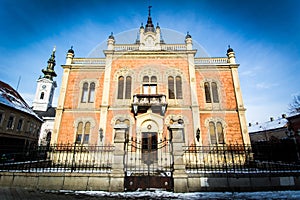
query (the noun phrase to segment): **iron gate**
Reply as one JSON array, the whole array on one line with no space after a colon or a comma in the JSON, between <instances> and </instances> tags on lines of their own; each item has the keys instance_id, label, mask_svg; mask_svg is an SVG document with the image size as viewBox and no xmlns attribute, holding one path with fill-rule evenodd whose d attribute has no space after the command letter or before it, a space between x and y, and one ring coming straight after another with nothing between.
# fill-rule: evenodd
<instances>
[{"instance_id":1,"label":"iron gate","mask_svg":"<svg viewBox=\"0 0 300 200\"><path fill-rule=\"evenodd\" d=\"M172 145L170 141L166 139L159 141L157 139L157 133L143 133L142 141L138 141L135 139L127 140L125 147L125 155L124 159L125 167L125 184L124 182L125 191L134 191L139 189L144 190L148 190L154 188L164 189L169 191L173 191L173 158L172 151L173 153Z\"/></svg>"}]
</instances>

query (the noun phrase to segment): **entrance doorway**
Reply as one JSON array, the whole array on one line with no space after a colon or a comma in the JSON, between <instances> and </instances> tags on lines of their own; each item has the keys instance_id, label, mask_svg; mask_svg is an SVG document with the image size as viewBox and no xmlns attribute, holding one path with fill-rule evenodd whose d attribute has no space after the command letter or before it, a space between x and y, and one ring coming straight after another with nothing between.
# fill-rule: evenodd
<instances>
[{"instance_id":1,"label":"entrance doorway","mask_svg":"<svg viewBox=\"0 0 300 200\"><path fill-rule=\"evenodd\" d=\"M156 132L142 132L140 140L132 138L126 141L125 154L124 160L125 166L125 179L124 181L125 191L134 191L139 189L143 190L147 190L155 188L160 189L164 189L169 191L173 191L173 164L172 145L171 141L166 139L160 140Z\"/></svg>"},{"instance_id":2,"label":"entrance doorway","mask_svg":"<svg viewBox=\"0 0 300 200\"><path fill-rule=\"evenodd\" d=\"M143 132L142 135L142 159L144 162L144 163L149 165L155 162L157 162L157 133L153 132Z\"/></svg>"}]
</instances>

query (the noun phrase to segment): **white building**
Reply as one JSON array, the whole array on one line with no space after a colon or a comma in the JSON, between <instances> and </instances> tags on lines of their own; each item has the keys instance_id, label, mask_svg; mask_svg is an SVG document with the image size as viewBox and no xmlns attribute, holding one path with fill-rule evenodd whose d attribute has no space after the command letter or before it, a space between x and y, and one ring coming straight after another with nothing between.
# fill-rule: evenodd
<instances>
[{"instance_id":1,"label":"white building","mask_svg":"<svg viewBox=\"0 0 300 200\"><path fill-rule=\"evenodd\" d=\"M43 119L43 123L41 128L39 140L39 145L47 145L50 143L51 137L53 130L55 115L55 107L52 107L52 103L55 89L57 86L56 81L52 80L54 79L52 78L57 76L54 70L55 62L55 49L54 47L51 57L49 58L47 68L43 69L42 71L44 75L44 76L39 78L37 81L37 85L35 97L32 104L34 112L38 114L39 117Z\"/></svg>"}]
</instances>

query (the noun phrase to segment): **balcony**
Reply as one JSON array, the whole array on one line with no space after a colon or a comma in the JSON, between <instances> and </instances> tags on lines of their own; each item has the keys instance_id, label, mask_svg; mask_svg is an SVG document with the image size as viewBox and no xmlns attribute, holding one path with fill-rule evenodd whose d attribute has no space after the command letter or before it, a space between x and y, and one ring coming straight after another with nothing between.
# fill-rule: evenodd
<instances>
[{"instance_id":1,"label":"balcony","mask_svg":"<svg viewBox=\"0 0 300 200\"><path fill-rule=\"evenodd\" d=\"M166 95L160 94L137 94L133 96L133 101L132 106L134 114L136 115L139 113L144 113L149 109L151 108L152 112L155 113L159 113L162 115L164 115L166 111L167 105L166 99Z\"/></svg>"}]
</instances>

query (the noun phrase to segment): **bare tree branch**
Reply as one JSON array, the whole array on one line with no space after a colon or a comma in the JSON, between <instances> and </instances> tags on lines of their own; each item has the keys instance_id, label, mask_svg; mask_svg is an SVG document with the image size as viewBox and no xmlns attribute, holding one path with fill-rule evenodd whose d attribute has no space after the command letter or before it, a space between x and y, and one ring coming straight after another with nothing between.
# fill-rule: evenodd
<instances>
[{"instance_id":1,"label":"bare tree branch","mask_svg":"<svg viewBox=\"0 0 300 200\"><path fill-rule=\"evenodd\" d=\"M289 104L289 108L290 114L299 114L300 112L300 95L298 94L299 95L295 95L293 98L293 99L292 103Z\"/></svg>"}]
</instances>

